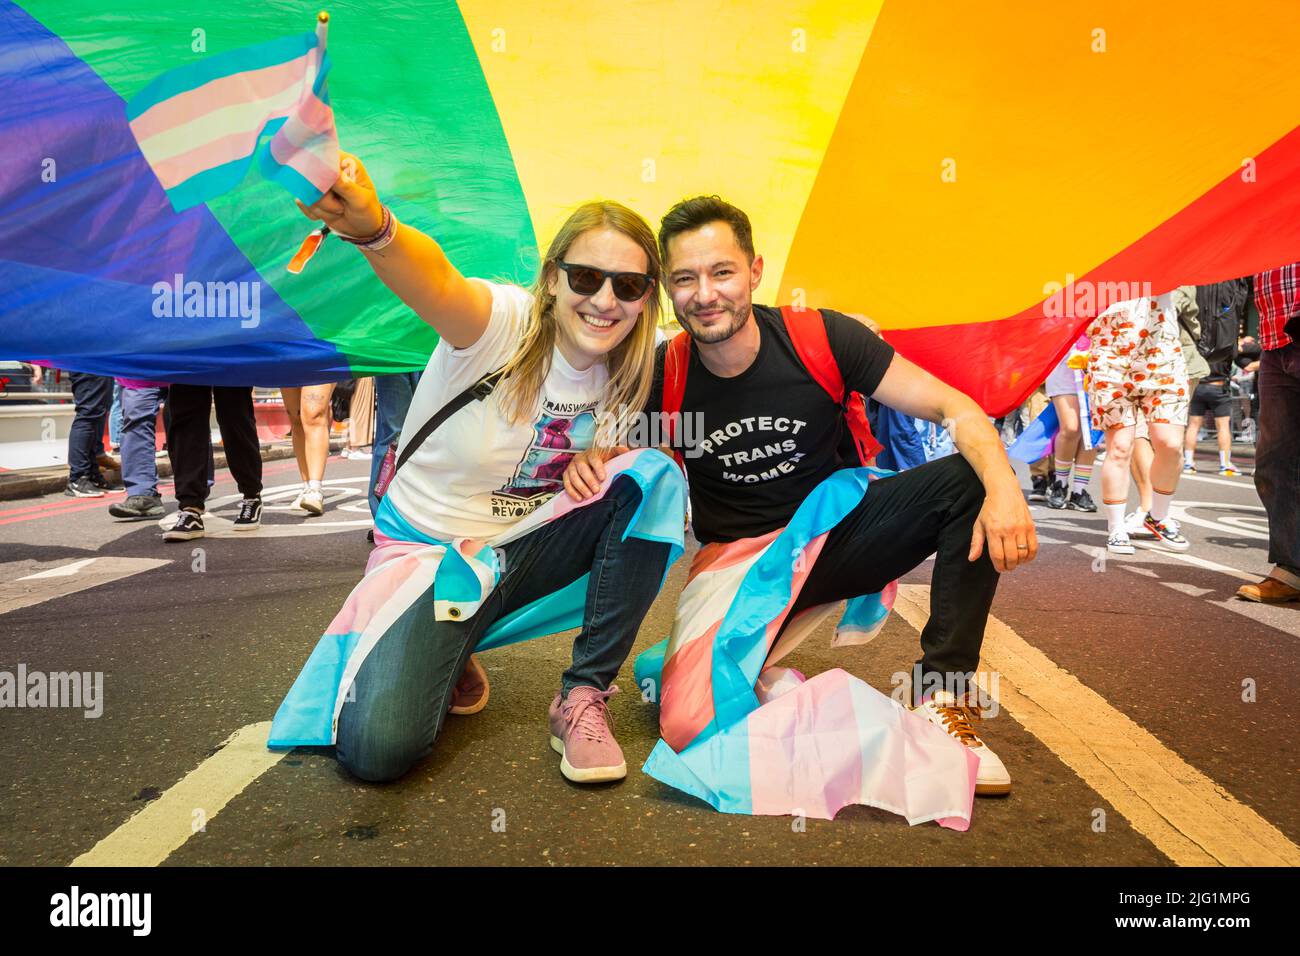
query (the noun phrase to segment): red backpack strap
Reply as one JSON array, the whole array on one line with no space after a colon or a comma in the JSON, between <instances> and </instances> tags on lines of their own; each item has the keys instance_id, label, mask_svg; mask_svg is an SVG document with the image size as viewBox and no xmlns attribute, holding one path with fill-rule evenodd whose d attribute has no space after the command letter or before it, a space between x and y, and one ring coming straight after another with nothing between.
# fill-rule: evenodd
<instances>
[{"instance_id":1,"label":"red backpack strap","mask_svg":"<svg viewBox=\"0 0 1300 956\"><path fill-rule=\"evenodd\" d=\"M667 425L667 435L670 443L675 439L685 388L690 356L690 337L683 330L671 339L666 350L663 385L662 409ZM678 451L673 453L679 465L684 468L684 459Z\"/></svg>"},{"instance_id":2,"label":"red backpack strap","mask_svg":"<svg viewBox=\"0 0 1300 956\"><path fill-rule=\"evenodd\" d=\"M845 383L830 347L822 314L819 310L785 306L781 311L786 327L799 358L812 377L844 411L846 422L862 464L871 460L883 449L872 433L867 419L864 398L858 391L845 395Z\"/></svg>"},{"instance_id":3,"label":"red backpack strap","mask_svg":"<svg viewBox=\"0 0 1300 956\"><path fill-rule=\"evenodd\" d=\"M781 309L783 320L799 358L809 373L837 404L844 404L844 381L831 350L820 310L786 306Z\"/></svg>"}]
</instances>

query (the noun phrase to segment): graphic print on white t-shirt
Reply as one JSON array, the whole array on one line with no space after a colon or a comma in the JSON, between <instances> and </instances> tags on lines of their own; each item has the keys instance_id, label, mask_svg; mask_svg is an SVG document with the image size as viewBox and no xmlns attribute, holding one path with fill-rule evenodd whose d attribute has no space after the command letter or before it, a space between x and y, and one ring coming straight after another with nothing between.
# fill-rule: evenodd
<instances>
[{"instance_id":1,"label":"graphic print on white t-shirt","mask_svg":"<svg viewBox=\"0 0 1300 956\"><path fill-rule=\"evenodd\" d=\"M509 482L492 493L492 512L498 516L525 517L552 496L563 489L562 475L577 452L591 446L595 434L597 402L581 403L558 403L544 398L540 415L532 422L533 438Z\"/></svg>"}]
</instances>

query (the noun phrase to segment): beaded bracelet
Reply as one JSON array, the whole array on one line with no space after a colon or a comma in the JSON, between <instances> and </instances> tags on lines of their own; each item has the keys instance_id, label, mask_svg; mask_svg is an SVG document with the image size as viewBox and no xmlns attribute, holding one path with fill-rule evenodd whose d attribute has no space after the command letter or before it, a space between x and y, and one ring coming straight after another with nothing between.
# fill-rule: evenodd
<instances>
[{"instance_id":1,"label":"beaded bracelet","mask_svg":"<svg viewBox=\"0 0 1300 956\"><path fill-rule=\"evenodd\" d=\"M367 251L377 251L384 248L394 240L399 222L386 205L383 208L383 218L381 226L377 233L367 238L357 238L347 236L341 233L334 232L340 239Z\"/></svg>"}]
</instances>

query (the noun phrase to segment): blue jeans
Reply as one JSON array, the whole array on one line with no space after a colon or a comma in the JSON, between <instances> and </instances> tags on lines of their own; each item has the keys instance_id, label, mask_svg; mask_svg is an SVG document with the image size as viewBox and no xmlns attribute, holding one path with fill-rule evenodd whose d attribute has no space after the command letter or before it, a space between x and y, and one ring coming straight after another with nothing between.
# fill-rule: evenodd
<instances>
[{"instance_id":1,"label":"blue jeans","mask_svg":"<svg viewBox=\"0 0 1300 956\"><path fill-rule=\"evenodd\" d=\"M101 475L96 457L103 452L102 436L112 399L113 378L73 371L70 376L75 406L75 416L69 432L68 449L69 483L83 477L94 478Z\"/></svg>"},{"instance_id":2,"label":"blue jeans","mask_svg":"<svg viewBox=\"0 0 1300 956\"><path fill-rule=\"evenodd\" d=\"M113 395L109 413L108 424L111 445L120 449L123 421L123 409L121 395L124 387L115 381L113 388Z\"/></svg>"},{"instance_id":3,"label":"blue jeans","mask_svg":"<svg viewBox=\"0 0 1300 956\"><path fill-rule=\"evenodd\" d=\"M643 619L657 595L671 549L668 544L624 536L641 501L641 488L629 477L616 478L606 498L575 511L503 546L504 574L472 619L435 621L432 587L392 625L370 652L356 676L353 698L344 704L337 724L336 757L355 776L372 781L396 780L433 749L451 703L452 691L477 643L492 622L526 606L590 573L582 631L574 642L572 664L562 677L561 693L584 684L606 690L630 652Z\"/></svg>"},{"instance_id":4,"label":"blue jeans","mask_svg":"<svg viewBox=\"0 0 1300 956\"><path fill-rule=\"evenodd\" d=\"M423 372L411 372L374 376L374 388L376 400L375 429L372 451L371 477L369 487L369 501L372 518L377 512L379 501L374 492L380 468L390 443L397 440L403 426L413 395Z\"/></svg>"},{"instance_id":5,"label":"blue jeans","mask_svg":"<svg viewBox=\"0 0 1300 956\"><path fill-rule=\"evenodd\" d=\"M126 387L121 389L121 408L122 420L121 447L122 475L127 495L157 496L156 439L156 419L163 389L156 387L136 388Z\"/></svg>"},{"instance_id":6,"label":"blue jeans","mask_svg":"<svg viewBox=\"0 0 1300 956\"><path fill-rule=\"evenodd\" d=\"M1258 376L1259 414L1254 481L1269 520L1269 562L1300 576L1300 342L1294 341L1286 347L1263 351Z\"/></svg>"}]
</instances>

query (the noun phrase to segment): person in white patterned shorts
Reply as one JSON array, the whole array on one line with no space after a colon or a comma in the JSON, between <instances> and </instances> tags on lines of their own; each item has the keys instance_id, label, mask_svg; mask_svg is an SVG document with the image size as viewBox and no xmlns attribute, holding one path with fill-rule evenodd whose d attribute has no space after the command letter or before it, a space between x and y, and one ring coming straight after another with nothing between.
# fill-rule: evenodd
<instances>
[{"instance_id":1,"label":"person in white patterned shorts","mask_svg":"<svg viewBox=\"0 0 1300 956\"><path fill-rule=\"evenodd\" d=\"M1189 399L1187 370L1171 293L1114 303L1092 322L1087 331L1091 341L1088 366L1093 429L1105 431L1106 453L1101 476L1101 488L1108 526L1108 551L1118 554L1135 553L1125 525L1124 511L1130 486L1129 467L1140 413L1147 421L1154 458L1151 468L1152 506L1142 522L1157 544L1173 551L1187 551L1190 545L1175 525L1166 523L1181 472L1181 452Z\"/></svg>"}]
</instances>

